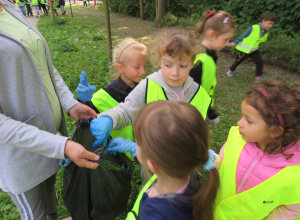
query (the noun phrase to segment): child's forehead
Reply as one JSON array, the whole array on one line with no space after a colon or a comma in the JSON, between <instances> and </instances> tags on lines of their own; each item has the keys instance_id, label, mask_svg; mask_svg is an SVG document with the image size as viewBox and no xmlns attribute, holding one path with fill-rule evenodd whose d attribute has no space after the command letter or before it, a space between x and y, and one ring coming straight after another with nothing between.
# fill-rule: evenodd
<instances>
[{"instance_id":1,"label":"child's forehead","mask_svg":"<svg viewBox=\"0 0 300 220\"><path fill-rule=\"evenodd\" d=\"M166 53L167 54L163 54L161 57L162 60L173 61L183 62L186 61L191 61L192 59L192 55L185 54L185 53L178 55L173 55L173 56Z\"/></svg>"}]
</instances>

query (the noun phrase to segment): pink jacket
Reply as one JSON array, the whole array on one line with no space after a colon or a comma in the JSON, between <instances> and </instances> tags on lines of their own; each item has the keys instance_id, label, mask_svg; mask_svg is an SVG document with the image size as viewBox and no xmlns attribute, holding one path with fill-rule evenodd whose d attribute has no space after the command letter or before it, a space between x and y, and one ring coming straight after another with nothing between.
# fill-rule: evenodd
<instances>
[{"instance_id":1,"label":"pink jacket","mask_svg":"<svg viewBox=\"0 0 300 220\"><path fill-rule=\"evenodd\" d=\"M281 153L274 155L268 155L258 148L255 143L251 142L247 142L241 153L238 163L236 173L236 189L238 194L249 189L257 185L271 177L287 166L297 165L300 164L300 140L297 142L289 145L285 147L284 152L286 155L290 154L294 154L289 160ZM266 219L293 219L300 215L300 204L295 204L297 205L281 206L279 207L270 214ZM224 145L220 152L220 156L223 160L224 157Z\"/></svg>"}]
</instances>

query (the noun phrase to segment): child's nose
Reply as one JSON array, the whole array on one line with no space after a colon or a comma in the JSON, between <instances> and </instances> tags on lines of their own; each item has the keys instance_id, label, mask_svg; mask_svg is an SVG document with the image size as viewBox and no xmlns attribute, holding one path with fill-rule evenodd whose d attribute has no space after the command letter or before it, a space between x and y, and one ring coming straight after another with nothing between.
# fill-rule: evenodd
<instances>
[{"instance_id":1,"label":"child's nose","mask_svg":"<svg viewBox=\"0 0 300 220\"><path fill-rule=\"evenodd\" d=\"M237 123L238 126L242 127L242 119L240 119Z\"/></svg>"},{"instance_id":2,"label":"child's nose","mask_svg":"<svg viewBox=\"0 0 300 220\"><path fill-rule=\"evenodd\" d=\"M145 67L140 67L140 73L145 74L146 70Z\"/></svg>"}]
</instances>

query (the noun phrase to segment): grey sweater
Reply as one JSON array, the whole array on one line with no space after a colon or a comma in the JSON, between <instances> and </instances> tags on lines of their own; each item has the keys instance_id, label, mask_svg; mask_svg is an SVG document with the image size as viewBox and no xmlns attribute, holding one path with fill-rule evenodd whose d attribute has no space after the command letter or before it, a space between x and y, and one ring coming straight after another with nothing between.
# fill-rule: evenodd
<instances>
[{"instance_id":1,"label":"grey sweater","mask_svg":"<svg viewBox=\"0 0 300 220\"><path fill-rule=\"evenodd\" d=\"M42 80L35 64L30 54L24 46L17 40L0 29L0 187L2 190L16 194L22 193L34 187L56 173L59 168L58 163L58 159L64 158L64 152L65 144L68 138L57 134L53 115L47 93ZM49 72L52 81L61 106L66 112L78 102L74 99L72 94L55 68L52 63L49 49L44 39L41 35L23 16L19 8L10 2L5 0L0 0L0 6L38 34L44 43L45 47ZM62 134L67 136L66 124L63 116L59 130Z\"/></svg>"},{"instance_id":2,"label":"grey sweater","mask_svg":"<svg viewBox=\"0 0 300 220\"><path fill-rule=\"evenodd\" d=\"M146 89L147 80L144 79L135 87L133 91L129 93L124 103L121 103L117 106L111 109L100 114L99 117L104 116L110 116L113 120L113 130L117 130L129 125L133 124L133 122L139 109L145 105L145 101ZM160 69L158 72L155 72L147 77L151 79L160 85L165 91L167 98L171 101L178 101L177 96L173 93L174 89L167 84L163 79L161 75ZM193 80L189 75L183 86L184 94L183 102L190 102L199 87L199 85L193 81Z\"/></svg>"}]
</instances>

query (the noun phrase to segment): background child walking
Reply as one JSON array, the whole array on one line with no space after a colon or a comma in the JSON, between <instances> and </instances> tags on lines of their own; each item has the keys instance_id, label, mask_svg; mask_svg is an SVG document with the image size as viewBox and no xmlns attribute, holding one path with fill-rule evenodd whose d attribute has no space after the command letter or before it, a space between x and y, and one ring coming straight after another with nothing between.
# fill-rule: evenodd
<instances>
[{"instance_id":1,"label":"background child walking","mask_svg":"<svg viewBox=\"0 0 300 220\"><path fill-rule=\"evenodd\" d=\"M102 142L106 147L106 140L112 129L117 130L132 124L138 110L146 103L148 103L159 100L182 101L190 103L196 106L204 118L206 118L207 110L210 104L211 99L205 90L189 77L189 72L192 67L197 51L195 51L196 43L192 34L188 31L184 29L170 29L165 32L158 41L157 61L162 69L150 75L146 79L141 81L127 97L124 103L121 103L116 107L100 114L99 117L91 122L91 130L96 139L94 146L95 147L99 146Z\"/></svg>"},{"instance_id":2,"label":"background child walking","mask_svg":"<svg viewBox=\"0 0 300 220\"><path fill-rule=\"evenodd\" d=\"M96 89L94 86L89 85L86 73L83 70L80 79L80 84L78 85L77 92L79 101L83 102L94 109L98 113L108 110L116 106L121 102L123 102L129 93L138 85L145 73L145 69L147 58L147 49L145 45L138 42L132 38L126 38L119 43L118 43L113 51L112 69L115 70L116 79L105 85L104 87L93 94ZM120 137L134 141L132 126L127 126L119 130L112 131L111 135L113 138ZM127 155L132 158L130 154Z\"/></svg>"},{"instance_id":3,"label":"background child walking","mask_svg":"<svg viewBox=\"0 0 300 220\"><path fill-rule=\"evenodd\" d=\"M221 162L219 171L220 175L221 186L216 199L216 210L215 219L296 219L300 214L300 140L300 90L293 89L280 82L275 81L271 82L265 81L257 89L253 89L246 93L245 98L242 103L242 118L237 122L238 127L232 127L226 143L221 150L220 155L216 159L217 168Z\"/></svg>"},{"instance_id":4,"label":"background child walking","mask_svg":"<svg viewBox=\"0 0 300 220\"><path fill-rule=\"evenodd\" d=\"M212 98L212 103L211 107L215 106L214 105L214 91L217 81L216 75L217 67L216 65L218 57L216 52L222 50L226 46L230 46L230 41L233 36L235 32L235 22L233 16L226 12L222 11L214 12L210 10L206 10L203 14L200 22L196 24L195 32L202 40L201 44L205 49L205 53L201 53L197 55L194 63L194 67L190 70L190 75L194 80L196 82L203 87ZM211 126L216 125L220 120L218 115L214 108L209 108L208 115L208 121Z\"/></svg>"},{"instance_id":5,"label":"background child walking","mask_svg":"<svg viewBox=\"0 0 300 220\"><path fill-rule=\"evenodd\" d=\"M273 25L277 20L276 15L270 12L269 12L262 15L262 19L261 23L256 24L251 27L239 37L230 46L236 46L237 52L236 60L230 67L227 73L228 76L233 76L234 72L238 65L239 65L245 60L249 57L253 60L256 66L256 75L255 79L257 83L265 80L262 76L263 72L263 62L261 54L259 51L259 47L260 43L265 42L268 37L268 31Z\"/></svg>"},{"instance_id":6,"label":"background child walking","mask_svg":"<svg viewBox=\"0 0 300 220\"><path fill-rule=\"evenodd\" d=\"M149 181L142 190L134 206L133 211L128 214L127 219L135 219L133 212L141 219L183 219L187 220L192 219L213 219L213 205L219 183L218 171L214 168L210 170L208 180L200 184L199 180L193 174L197 167L204 165L208 158L208 130L204 120L197 108L187 103L179 102L157 101L144 106L140 112L139 112L134 124L134 130L137 143L136 150L137 157L142 166L150 170L155 174Z\"/></svg>"}]
</instances>

